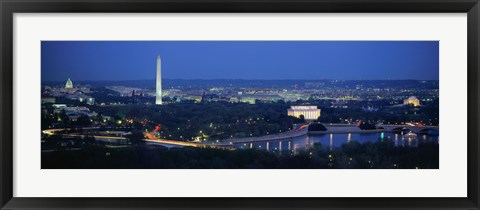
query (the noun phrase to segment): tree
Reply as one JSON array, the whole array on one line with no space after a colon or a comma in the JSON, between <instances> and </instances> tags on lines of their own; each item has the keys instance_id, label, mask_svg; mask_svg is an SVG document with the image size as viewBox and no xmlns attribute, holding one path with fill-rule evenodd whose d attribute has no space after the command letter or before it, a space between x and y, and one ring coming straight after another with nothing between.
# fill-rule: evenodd
<instances>
[{"instance_id":1,"label":"tree","mask_svg":"<svg viewBox=\"0 0 480 210\"><path fill-rule=\"evenodd\" d=\"M317 123L312 123L314 124L310 124L308 128L308 131L326 131L327 129L323 124Z\"/></svg>"},{"instance_id":2,"label":"tree","mask_svg":"<svg viewBox=\"0 0 480 210\"><path fill-rule=\"evenodd\" d=\"M82 115L78 117L76 123L74 123L78 126L82 127L86 127L90 125L91 125L91 123L90 118L86 115Z\"/></svg>"},{"instance_id":3,"label":"tree","mask_svg":"<svg viewBox=\"0 0 480 210\"><path fill-rule=\"evenodd\" d=\"M96 141L95 140L94 136L90 135L85 135L82 140L85 144L92 144Z\"/></svg>"},{"instance_id":4,"label":"tree","mask_svg":"<svg viewBox=\"0 0 480 210\"><path fill-rule=\"evenodd\" d=\"M133 130L131 134L127 135L126 138L128 138L132 144L140 144L144 142L143 139L145 138L143 132L139 130Z\"/></svg>"},{"instance_id":5,"label":"tree","mask_svg":"<svg viewBox=\"0 0 480 210\"><path fill-rule=\"evenodd\" d=\"M363 123L359 125L359 128L362 130L375 130L376 128L377 127L373 124L367 123Z\"/></svg>"},{"instance_id":6,"label":"tree","mask_svg":"<svg viewBox=\"0 0 480 210\"><path fill-rule=\"evenodd\" d=\"M305 123L305 116L304 115L300 115L299 117L300 123Z\"/></svg>"}]
</instances>

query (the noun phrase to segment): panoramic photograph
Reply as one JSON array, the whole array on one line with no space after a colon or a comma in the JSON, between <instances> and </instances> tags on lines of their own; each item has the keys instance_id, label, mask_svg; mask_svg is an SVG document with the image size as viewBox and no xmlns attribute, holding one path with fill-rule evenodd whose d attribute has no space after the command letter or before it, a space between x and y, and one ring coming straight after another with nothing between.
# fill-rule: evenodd
<instances>
[{"instance_id":1,"label":"panoramic photograph","mask_svg":"<svg viewBox=\"0 0 480 210\"><path fill-rule=\"evenodd\" d=\"M41 41L41 169L439 169L439 41Z\"/></svg>"}]
</instances>

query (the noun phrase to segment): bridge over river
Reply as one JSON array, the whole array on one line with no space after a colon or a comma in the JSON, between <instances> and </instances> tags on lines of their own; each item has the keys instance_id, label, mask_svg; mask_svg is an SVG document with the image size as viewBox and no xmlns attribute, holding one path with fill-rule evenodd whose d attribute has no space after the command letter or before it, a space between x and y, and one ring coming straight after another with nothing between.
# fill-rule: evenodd
<instances>
[{"instance_id":1,"label":"bridge over river","mask_svg":"<svg viewBox=\"0 0 480 210\"><path fill-rule=\"evenodd\" d=\"M382 127L384 131L391 132L397 130L402 130L404 129L409 130L415 133L424 132L433 131L437 133L439 132L439 126L421 126L403 125L394 125L388 124L390 125L383 124L379 124L381 125L377 125L377 127Z\"/></svg>"},{"instance_id":2,"label":"bridge over river","mask_svg":"<svg viewBox=\"0 0 480 210\"><path fill-rule=\"evenodd\" d=\"M214 148L225 148L237 143L246 143L263 142L285 140L297 138L310 134L324 134L347 133L361 133L390 132L406 130L416 133L432 131L438 134L439 128L438 126L424 126L400 125L388 125L382 124L376 126L384 129L368 130L362 130L357 126L353 124L324 124L328 131L308 131L308 124L304 124L299 126L292 130L286 132L256 137L240 138L231 138L216 142L207 142L201 143L172 140L153 138L144 139L145 142L152 144L157 144L167 146L177 146L181 147L185 146L205 148L209 147ZM64 133L70 129L64 128L59 128L57 129L49 129L41 131L45 134L50 135L55 134L70 137L85 137L85 134L71 133ZM108 136L92 135L96 140L111 141L125 141L129 139L122 136ZM84 128L84 130L96 130L100 127L91 127L89 128Z\"/></svg>"},{"instance_id":3,"label":"bridge over river","mask_svg":"<svg viewBox=\"0 0 480 210\"><path fill-rule=\"evenodd\" d=\"M289 139L303 136L308 134L308 125L302 125L296 128L296 129L281 133L262 136L257 137L239 138L232 138L226 139L221 142L212 142L204 143L205 145L216 146L229 146L234 144L235 143L245 143L258 142L271 141Z\"/></svg>"},{"instance_id":4,"label":"bridge over river","mask_svg":"<svg viewBox=\"0 0 480 210\"><path fill-rule=\"evenodd\" d=\"M382 124L377 126L383 129L367 130L362 130L354 124L327 124L323 125L328 129L325 131L308 131L308 124L304 124L293 130L277 134L268 135L256 137L240 138L231 138L223 140L219 142L207 142L202 144L208 145L224 147L229 146L240 143L250 143L261 142L276 141L292 139L304 136L310 134L335 134L366 133L396 132L396 131L400 132L403 131L408 130L412 132L417 133L432 131L438 134L439 128L438 126L419 126L403 124L401 125L386 125Z\"/></svg>"}]
</instances>

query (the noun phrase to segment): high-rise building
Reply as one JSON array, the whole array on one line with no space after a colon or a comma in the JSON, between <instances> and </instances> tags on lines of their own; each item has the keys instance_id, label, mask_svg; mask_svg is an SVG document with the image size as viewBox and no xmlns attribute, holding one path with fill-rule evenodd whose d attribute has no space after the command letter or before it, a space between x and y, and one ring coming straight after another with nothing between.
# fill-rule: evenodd
<instances>
[{"instance_id":1,"label":"high-rise building","mask_svg":"<svg viewBox=\"0 0 480 210\"><path fill-rule=\"evenodd\" d=\"M288 114L288 116L292 116L295 117L300 118L301 114L303 116L305 120L317 120L320 116L320 114L321 110L316 106L291 106L291 108L287 110Z\"/></svg>"},{"instance_id":2,"label":"high-rise building","mask_svg":"<svg viewBox=\"0 0 480 210\"><path fill-rule=\"evenodd\" d=\"M65 88L71 89L72 87L73 89L73 84L71 80L70 79L69 77L66 83Z\"/></svg>"},{"instance_id":3,"label":"high-rise building","mask_svg":"<svg viewBox=\"0 0 480 210\"><path fill-rule=\"evenodd\" d=\"M158 105L161 105L162 103L162 86L161 69L161 60L160 55L158 55L157 60L156 77L156 102L154 102Z\"/></svg>"}]
</instances>

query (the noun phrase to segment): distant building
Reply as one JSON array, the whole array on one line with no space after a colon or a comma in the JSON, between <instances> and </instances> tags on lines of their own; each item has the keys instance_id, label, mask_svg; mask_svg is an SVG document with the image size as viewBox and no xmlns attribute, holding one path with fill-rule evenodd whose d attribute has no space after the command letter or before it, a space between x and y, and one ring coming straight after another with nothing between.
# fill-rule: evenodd
<instances>
[{"instance_id":1,"label":"distant building","mask_svg":"<svg viewBox=\"0 0 480 210\"><path fill-rule=\"evenodd\" d=\"M71 80L70 79L69 77L66 83L65 88L69 89L73 88L73 84Z\"/></svg>"},{"instance_id":2,"label":"distant building","mask_svg":"<svg viewBox=\"0 0 480 210\"><path fill-rule=\"evenodd\" d=\"M106 88L110 90L114 91L120 94L120 96L125 97L131 97L135 95L138 95L139 93L146 92L146 90L139 88L130 87L122 86L107 86ZM151 95L155 95L153 93L153 91Z\"/></svg>"},{"instance_id":3,"label":"distant building","mask_svg":"<svg viewBox=\"0 0 480 210\"><path fill-rule=\"evenodd\" d=\"M376 112L380 109L372 106L368 106L366 107L362 107L362 110L368 112Z\"/></svg>"},{"instance_id":4,"label":"distant building","mask_svg":"<svg viewBox=\"0 0 480 210\"><path fill-rule=\"evenodd\" d=\"M306 82L305 85L306 88L321 88L325 86L325 82Z\"/></svg>"},{"instance_id":5,"label":"distant building","mask_svg":"<svg viewBox=\"0 0 480 210\"><path fill-rule=\"evenodd\" d=\"M348 108L348 104L347 101L343 100L339 100L335 102L332 102L331 108Z\"/></svg>"},{"instance_id":6,"label":"distant building","mask_svg":"<svg viewBox=\"0 0 480 210\"><path fill-rule=\"evenodd\" d=\"M284 90L283 92L279 92L279 94L283 99L286 102L294 102L300 100L308 100L310 96L310 94L306 94L301 91L288 91Z\"/></svg>"},{"instance_id":7,"label":"distant building","mask_svg":"<svg viewBox=\"0 0 480 210\"><path fill-rule=\"evenodd\" d=\"M414 107L420 106L420 103L419 99L414 96L409 97L408 99L404 99L404 100L403 104L406 105L411 105L416 106Z\"/></svg>"},{"instance_id":8,"label":"distant building","mask_svg":"<svg viewBox=\"0 0 480 210\"><path fill-rule=\"evenodd\" d=\"M41 100L41 104L51 103L55 103L56 101L57 100L53 97L42 97Z\"/></svg>"},{"instance_id":9,"label":"distant building","mask_svg":"<svg viewBox=\"0 0 480 210\"><path fill-rule=\"evenodd\" d=\"M60 109L68 106L65 104L53 104L52 107L56 109Z\"/></svg>"},{"instance_id":10,"label":"distant building","mask_svg":"<svg viewBox=\"0 0 480 210\"><path fill-rule=\"evenodd\" d=\"M232 103L236 103L240 102L239 98L237 97L231 97L229 101Z\"/></svg>"},{"instance_id":11,"label":"distant building","mask_svg":"<svg viewBox=\"0 0 480 210\"><path fill-rule=\"evenodd\" d=\"M76 94L66 95L66 98L73 100L76 100L80 102L84 102L90 105L94 105L95 101L95 99L94 98L89 96L82 93L74 93Z\"/></svg>"},{"instance_id":12,"label":"distant building","mask_svg":"<svg viewBox=\"0 0 480 210\"><path fill-rule=\"evenodd\" d=\"M238 102L253 104L255 104L257 100L263 102L276 102L284 99L280 96L275 94L243 94L237 96Z\"/></svg>"},{"instance_id":13,"label":"distant building","mask_svg":"<svg viewBox=\"0 0 480 210\"><path fill-rule=\"evenodd\" d=\"M187 95L183 97L183 99L188 100L194 100L196 104L197 103L200 103L202 100L202 95Z\"/></svg>"},{"instance_id":14,"label":"distant building","mask_svg":"<svg viewBox=\"0 0 480 210\"><path fill-rule=\"evenodd\" d=\"M89 110L89 108L85 107L77 107L79 106L73 107L68 107L63 104L53 104L55 105L51 105L56 109L54 109L54 113L58 114L62 112L62 110L63 110L70 120L75 121L82 115L85 115L89 117L93 117L97 116L97 113L93 111Z\"/></svg>"},{"instance_id":15,"label":"distant building","mask_svg":"<svg viewBox=\"0 0 480 210\"><path fill-rule=\"evenodd\" d=\"M321 111L321 109L318 109L317 106L291 106L291 108L287 110L288 112L288 116L291 116L299 118L302 114L305 119L306 120L316 120L320 117Z\"/></svg>"},{"instance_id":16,"label":"distant building","mask_svg":"<svg viewBox=\"0 0 480 210\"><path fill-rule=\"evenodd\" d=\"M89 97L88 99L87 97L87 102L85 102L89 105L94 105L95 103L95 99L91 97Z\"/></svg>"}]
</instances>

